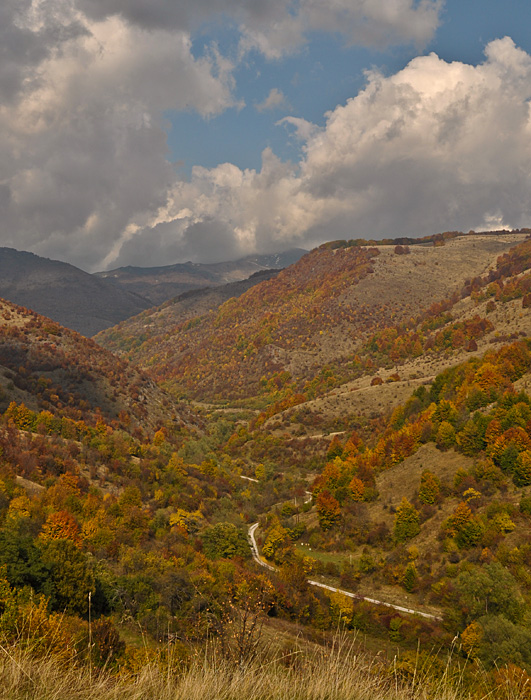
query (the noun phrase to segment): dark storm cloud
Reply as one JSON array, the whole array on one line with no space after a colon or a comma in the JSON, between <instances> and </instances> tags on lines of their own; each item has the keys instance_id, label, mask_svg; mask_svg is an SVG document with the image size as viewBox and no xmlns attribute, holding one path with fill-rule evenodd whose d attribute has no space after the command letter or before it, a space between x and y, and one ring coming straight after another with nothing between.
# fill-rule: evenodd
<instances>
[{"instance_id":1,"label":"dark storm cloud","mask_svg":"<svg viewBox=\"0 0 531 700\"><path fill-rule=\"evenodd\" d=\"M187 262L185 261L212 263L239 258L241 250L232 230L226 223L213 220L205 220L195 223L185 223L181 221L160 223L150 228L138 231L134 236L125 242L114 265L116 267L129 264L140 266L156 266L168 264L174 261Z\"/></svg>"},{"instance_id":2,"label":"dark storm cloud","mask_svg":"<svg viewBox=\"0 0 531 700\"><path fill-rule=\"evenodd\" d=\"M190 31L196 28L201 22L218 18L222 15L252 21L269 22L283 17L289 4L286 0L223 0L183 0L172 2L165 0L78 0L78 7L91 18L97 20L101 20L118 13L128 21L147 29L176 29Z\"/></svg>"},{"instance_id":3,"label":"dark storm cloud","mask_svg":"<svg viewBox=\"0 0 531 700\"><path fill-rule=\"evenodd\" d=\"M1 244L67 260L85 268L98 267L133 221L139 226L166 203L168 191L176 176L167 158L167 142L163 116L166 109L194 109L205 115L216 114L233 104L231 65L214 52L198 60L192 55L190 38L186 33L146 32L114 17L95 24L79 13L73 4L62 0L49 0L34 7L29 3L1 5L0 33L3 59L0 63L0 91L2 95L0 126Z\"/></svg>"},{"instance_id":4,"label":"dark storm cloud","mask_svg":"<svg viewBox=\"0 0 531 700\"><path fill-rule=\"evenodd\" d=\"M43 3L38 13L32 11L32 0L6 0L0 4L0 103L11 102L19 93L24 81L39 81L39 76L34 73L34 69L55 50L59 50L63 44L85 34L88 30L69 13L46 12L47 3Z\"/></svg>"}]
</instances>

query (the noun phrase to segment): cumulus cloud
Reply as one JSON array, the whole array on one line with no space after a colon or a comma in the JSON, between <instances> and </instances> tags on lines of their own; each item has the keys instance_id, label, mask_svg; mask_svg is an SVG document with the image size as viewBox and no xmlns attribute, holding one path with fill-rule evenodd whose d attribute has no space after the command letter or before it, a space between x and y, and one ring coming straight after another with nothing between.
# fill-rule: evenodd
<instances>
[{"instance_id":1,"label":"cumulus cloud","mask_svg":"<svg viewBox=\"0 0 531 700\"><path fill-rule=\"evenodd\" d=\"M309 121L299 117L288 116L283 118L276 122L276 126L287 125L294 127L296 136L298 140L306 142L310 140L315 135L320 131L320 128L316 125Z\"/></svg>"},{"instance_id":2,"label":"cumulus cloud","mask_svg":"<svg viewBox=\"0 0 531 700\"><path fill-rule=\"evenodd\" d=\"M0 240L4 244L67 260L86 268L97 268L116 259L135 242L140 246L147 231L169 251L188 250L194 255L206 231L215 231L225 250L233 250L255 246L255 239L271 229L261 202L268 201L278 209L282 200L281 191L267 192L267 167L260 173L240 173L243 185L239 194L233 185L220 186L218 180L226 175L224 165L212 172L195 171L191 184L182 184L168 160L165 115L170 110L195 110L207 118L235 105L234 65L213 46L199 57L192 49L192 32L214 21L231 21L242 38L242 46L261 50L268 56L278 56L300 45L316 29L342 33L347 39L372 43L415 40L430 35L438 22L439 0L335 0L327 5L325 23L321 3L314 0L179 0L19 0L0 3ZM282 104L282 92L273 90L262 105L265 110ZM229 199L240 213L228 216L225 208ZM211 195L219 203L214 206L205 202ZM178 213L189 207L190 217ZM188 201L195 191L199 200ZM172 241L169 229L177 231Z\"/></svg>"},{"instance_id":3,"label":"cumulus cloud","mask_svg":"<svg viewBox=\"0 0 531 700\"><path fill-rule=\"evenodd\" d=\"M327 114L325 128L318 130L292 119L291 123L306 137L302 159L297 165L281 162L268 148L264 152L261 170L242 170L228 163L211 169L195 168L190 181L175 183L170 198L152 220L129 237L118 259L124 262L140 240L149 238L153 229L162 225L183 260L196 253L195 232L200 240L206 225L213 243L212 258L221 259L225 248L231 254L298 245L308 246L332 238L414 236L454 229L529 226L531 219L531 57L506 38L488 44L485 61L477 67L458 62L447 63L434 54L413 59L402 71L387 77L375 72L368 75L366 87L359 94Z\"/></svg>"},{"instance_id":4,"label":"cumulus cloud","mask_svg":"<svg viewBox=\"0 0 531 700\"><path fill-rule=\"evenodd\" d=\"M287 104L286 98L282 91L277 88L272 88L266 98L260 103L256 104L255 108L259 112L261 112L278 109L278 108Z\"/></svg>"},{"instance_id":5,"label":"cumulus cloud","mask_svg":"<svg viewBox=\"0 0 531 700\"><path fill-rule=\"evenodd\" d=\"M49 0L45 3L8 3L1 11L4 20L11 23L9 32L0 22L0 32L14 38L14 44L1 44L6 61L0 61L0 91L3 97L0 110L0 233L3 244L69 260L84 267L98 266L103 256L130 227L151 219L166 201L168 188L174 184L175 173L167 158L167 144L163 115L166 109L194 109L206 116L217 114L234 104L232 65L214 50L199 59L192 54L190 35L183 31L145 30L115 15L91 21L66 0ZM16 43L20 40L28 50L20 53Z\"/></svg>"},{"instance_id":6,"label":"cumulus cloud","mask_svg":"<svg viewBox=\"0 0 531 700\"><path fill-rule=\"evenodd\" d=\"M423 45L433 36L444 0L331 0L325 3L321 0L214 0L180 0L176 3L165 0L78 0L79 6L92 19L100 21L113 15L119 15L129 22L148 29L175 29L192 31L203 23L222 17L231 17L243 34L242 49L257 49L271 58L278 58L303 43L311 32L329 32L342 35L349 42L372 46L385 46L412 42Z\"/></svg>"}]
</instances>

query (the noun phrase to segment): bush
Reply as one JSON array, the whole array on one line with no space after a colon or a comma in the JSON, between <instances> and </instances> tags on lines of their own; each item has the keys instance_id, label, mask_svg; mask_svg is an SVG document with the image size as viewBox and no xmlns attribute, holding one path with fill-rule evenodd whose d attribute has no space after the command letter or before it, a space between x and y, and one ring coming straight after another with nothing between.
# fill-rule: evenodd
<instances>
[{"instance_id":1,"label":"bush","mask_svg":"<svg viewBox=\"0 0 531 700\"><path fill-rule=\"evenodd\" d=\"M519 508L521 513L528 516L531 516L531 496L526 496L521 499Z\"/></svg>"}]
</instances>

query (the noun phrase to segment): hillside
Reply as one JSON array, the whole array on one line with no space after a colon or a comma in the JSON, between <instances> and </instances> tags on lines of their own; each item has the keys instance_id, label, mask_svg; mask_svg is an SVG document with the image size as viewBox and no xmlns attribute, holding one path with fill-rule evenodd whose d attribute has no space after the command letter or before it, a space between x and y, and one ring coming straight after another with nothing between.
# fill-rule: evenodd
<instances>
[{"instance_id":1,"label":"hillside","mask_svg":"<svg viewBox=\"0 0 531 700\"><path fill-rule=\"evenodd\" d=\"M8 248L0 248L0 297L53 319L58 323L89 337L149 307L150 303L137 295L126 290L118 289L114 286L69 264Z\"/></svg>"},{"instance_id":2,"label":"hillside","mask_svg":"<svg viewBox=\"0 0 531 700\"><path fill-rule=\"evenodd\" d=\"M151 305L159 305L189 290L228 284L246 279L257 272L270 269L281 269L295 263L307 251L300 249L293 249L282 253L258 255L250 255L238 260L218 263L195 263L189 262L157 267L138 267L128 266L94 274L95 276L108 281L120 289L135 293L148 300Z\"/></svg>"},{"instance_id":3,"label":"hillside","mask_svg":"<svg viewBox=\"0 0 531 700\"><path fill-rule=\"evenodd\" d=\"M110 421L114 420L153 429L169 420L180 421L177 405L144 373L104 350L93 341L25 308L0 300L0 410L5 411L11 402L24 403L28 408L39 411L46 410L76 420L84 419L94 422L101 418ZM183 416L189 416L185 408Z\"/></svg>"},{"instance_id":4,"label":"hillside","mask_svg":"<svg viewBox=\"0 0 531 700\"><path fill-rule=\"evenodd\" d=\"M286 508L264 521L263 551L275 562L282 563L293 548L306 557L309 566L333 585L353 586L363 595L370 594L390 603L400 599L397 588L406 592L411 607L426 604L443 606L447 629L459 630L464 648L468 648L488 665L509 660L528 668L531 662L527 646L531 637L527 616L531 587L527 570L529 555L531 486L530 397L526 390L531 379L531 343L528 338L472 358L437 375L432 383L418 387L381 427L364 437L353 431L331 444L325 466L312 485L315 509ZM373 624L377 613L365 610L365 624Z\"/></svg>"},{"instance_id":5,"label":"hillside","mask_svg":"<svg viewBox=\"0 0 531 700\"><path fill-rule=\"evenodd\" d=\"M268 396L287 386L307 397L356 375L353 359L372 333L418 316L436 302L460 293L466 282L495 268L497 258L524 239L524 234L504 232L497 235L462 235L448 238L445 245L410 245L409 254L396 253L395 246L326 245L312 251L274 278L256 286L244 294L192 319L180 315L179 307L170 307L131 319L99 335L98 342L151 371L153 376L176 392L200 399L244 399L261 395Z\"/></svg>"},{"instance_id":6,"label":"hillside","mask_svg":"<svg viewBox=\"0 0 531 700\"><path fill-rule=\"evenodd\" d=\"M172 659L179 663L189 661L194 649L227 632L242 605L274 607L298 620L309 607L326 610L327 600L309 594L294 609L290 583L282 596L273 596L271 585L247 565L251 555L245 532L247 516L272 498L287 498L297 478L288 477L265 494L248 499L240 465L219 451L232 430L232 424L216 420L209 426L187 407L176 404L146 376L88 340L35 313L2 300L0 318L0 639L16 656L22 647L34 661L44 657L56 660L63 674L87 664L95 674L119 671L135 673L142 667L160 662L159 640L171 645Z\"/></svg>"},{"instance_id":7,"label":"hillside","mask_svg":"<svg viewBox=\"0 0 531 700\"><path fill-rule=\"evenodd\" d=\"M458 294L434 304L425 312L404 322L396 323L368 335L351 359L351 378L341 383L342 369L331 364L327 374L331 389L307 394L303 405L279 411L267 421L267 429L277 433L288 431L293 434L304 435L325 427L338 431L349 424L349 416L359 423L379 416L407 399L414 388L431 382L437 374L472 356L480 357L488 350L514 339L531 336L531 318L528 293L531 288L531 242L523 241L499 258L483 276L468 280Z\"/></svg>"},{"instance_id":8,"label":"hillside","mask_svg":"<svg viewBox=\"0 0 531 700\"><path fill-rule=\"evenodd\" d=\"M265 270L254 273L246 279L226 284L222 284L212 287L206 287L187 291L157 307L144 311L140 316L144 321L154 316L157 324L163 326L166 317L170 319L169 323L174 323L175 318L179 318L181 322L201 316L217 308L230 299L237 298L256 285L268 280L273 279L279 274L280 270Z\"/></svg>"}]
</instances>

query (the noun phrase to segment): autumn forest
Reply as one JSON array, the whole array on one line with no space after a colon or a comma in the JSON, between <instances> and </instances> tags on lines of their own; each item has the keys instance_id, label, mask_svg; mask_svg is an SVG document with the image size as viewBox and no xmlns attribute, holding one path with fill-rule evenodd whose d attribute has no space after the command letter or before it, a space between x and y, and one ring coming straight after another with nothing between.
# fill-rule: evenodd
<instances>
[{"instance_id":1,"label":"autumn forest","mask_svg":"<svg viewBox=\"0 0 531 700\"><path fill-rule=\"evenodd\" d=\"M212 697L272 698L288 677L293 687L309 668L316 678L297 697L527 698L531 677L531 231L519 230L464 234L455 231L422 238L333 241L311 251L284 270L258 278L232 297L183 293L89 338L7 300L0 300L0 646L5 656L0 674L17 673L15 698L30 697L23 688L52 659L82 698L85 674L102 687L92 696L175 697L180 683L221 664L227 691L201 691ZM247 682L244 669L280 675L263 677L263 696L230 684ZM335 695L325 695L325 668L338 679ZM132 684L145 680L149 668L151 689L133 694ZM353 686L372 690L354 696Z\"/></svg>"}]
</instances>

